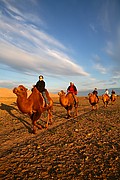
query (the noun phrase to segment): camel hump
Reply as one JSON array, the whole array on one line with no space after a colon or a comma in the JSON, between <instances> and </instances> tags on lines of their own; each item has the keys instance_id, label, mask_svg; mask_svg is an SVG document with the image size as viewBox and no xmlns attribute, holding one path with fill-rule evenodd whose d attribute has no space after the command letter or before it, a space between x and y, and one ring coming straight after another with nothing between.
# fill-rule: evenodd
<instances>
[{"instance_id":1,"label":"camel hump","mask_svg":"<svg viewBox=\"0 0 120 180\"><path fill-rule=\"evenodd\" d=\"M68 92L67 95L73 95L73 92Z\"/></svg>"}]
</instances>

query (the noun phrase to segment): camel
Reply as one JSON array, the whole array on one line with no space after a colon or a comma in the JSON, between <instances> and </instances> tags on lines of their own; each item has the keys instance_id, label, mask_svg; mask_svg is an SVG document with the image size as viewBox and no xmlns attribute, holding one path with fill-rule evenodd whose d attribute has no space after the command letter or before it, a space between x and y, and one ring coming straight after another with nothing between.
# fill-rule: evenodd
<instances>
[{"instance_id":1,"label":"camel","mask_svg":"<svg viewBox=\"0 0 120 180\"><path fill-rule=\"evenodd\" d=\"M104 107L107 107L108 103L109 103L110 99L109 95L105 94L104 95L103 93L102 98L104 105Z\"/></svg>"},{"instance_id":2,"label":"camel","mask_svg":"<svg viewBox=\"0 0 120 180\"><path fill-rule=\"evenodd\" d=\"M113 105L116 99L116 94L111 94L111 97L110 97L112 105Z\"/></svg>"},{"instance_id":3,"label":"camel","mask_svg":"<svg viewBox=\"0 0 120 180\"><path fill-rule=\"evenodd\" d=\"M59 93L58 91L59 99L59 101L62 107L63 106L67 111L67 119L68 119L72 116L70 114L72 109L75 108L74 111L74 116L77 116L78 114L78 100L73 94L72 92L67 93L67 95L62 89ZM76 100L74 99L76 98Z\"/></svg>"},{"instance_id":4,"label":"camel","mask_svg":"<svg viewBox=\"0 0 120 180\"><path fill-rule=\"evenodd\" d=\"M46 111L48 112L48 119L46 124L46 128L48 128L49 121L51 125L52 123L52 115L53 101L49 95L48 91L46 89L46 95L48 99L49 103L49 105L48 107L44 107L44 101L42 95L37 89L35 86L32 90L32 92L28 98L27 95L27 87L26 89L23 85L19 85L19 86L14 88L13 91L13 93L15 93L17 97L17 105L19 110L24 114L28 114L31 120L32 120L33 127L33 131L34 135L36 132L36 128L42 129L42 126L37 124L37 121L40 117L43 112Z\"/></svg>"},{"instance_id":5,"label":"camel","mask_svg":"<svg viewBox=\"0 0 120 180\"><path fill-rule=\"evenodd\" d=\"M88 94L90 104L92 105L92 110L98 109L98 104L99 100L97 96L95 94L91 93Z\"/></svg>"}]
</instances>

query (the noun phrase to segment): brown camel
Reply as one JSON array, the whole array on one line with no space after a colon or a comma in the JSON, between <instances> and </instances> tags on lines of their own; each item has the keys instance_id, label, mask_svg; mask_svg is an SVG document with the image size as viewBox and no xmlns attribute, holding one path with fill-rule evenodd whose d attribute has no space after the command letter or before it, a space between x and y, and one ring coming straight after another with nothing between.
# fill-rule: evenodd
<instances>
[{"instance_id":1,"label":"brown camel","mask_svg":"<svg viewBox=\"0 0 120 180\"><path fill-rule=\"evenodd\" d=\"M33 127L33 133L36 133L36 127L40 129L42 129L42 126L37 124L37 121L40 117L43 112L46 111L48 112L48 119L46 124L46 128L48 128L48 123L52 124L52 114L53 102L50 96L49 95L48 91L46 89L46 95L48 99L49 103L49 105L48 107L44 107L44 101L42 95L37 89L35 86L32 90L32 92L28 98L27 95L27 88L26 88L22 85L18 85L20 86L16 87L13 89L13 93L15 93L17 97L17 105L19 109L22 113L27 114L29 115L32 121Z\"/></svg>"},{"instance_id":2,"label":"brown camel","mask_svg":"<svg viewBox=\"0 0 120 180\"><path fill-rule=\"evenodd\" d=\"M99 100L97 96L95 94L91 93L88 94L90 104L92 105L92 110L98 109L98 104Z\"/></svg>"},{"instance_id":3,"label":"brown camel","mask_svg":"<svg viewBox=\"0 0 120 180\"><path fill-rule=\"evenodd\" d=\"M74 111L74 116L77 116L78 114L78 101L77 97L74 96L76 95L72 95L74 94L70 92L66 94L62 89L58 94L59 96L59 101L62 107L63 106L67 111L67 118L70 118L71 117L70 113L73 108L75 108Z\"/></svg>"},{"instance_id":4,"label":"brown camel","mask_svg":"<svg viewBox=\"0 0 120 180\"><path fill-rule=\"evenodd\" d=\"M102 98L104 105L104 107L107 107L108 103L109 103L110 99L109 95L105 94L104 95L103 93Z\"/></svg>"},{"instance_id":5,"label":"brown camel","mask_svg":"<svg viewBox=\"0 0 120 180\"><path fill-rule=\"evenodd\" d=\"M110 97L112 105L113 105L116 99L116 94L111 94L111 97Z\"/></svg>"}]
</instances>

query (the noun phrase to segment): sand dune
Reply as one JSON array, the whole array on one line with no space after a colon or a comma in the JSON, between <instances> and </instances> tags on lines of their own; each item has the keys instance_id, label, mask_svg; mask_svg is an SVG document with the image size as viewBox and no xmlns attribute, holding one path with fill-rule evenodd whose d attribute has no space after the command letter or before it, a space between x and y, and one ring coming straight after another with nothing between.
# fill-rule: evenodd
<instances>
[{"instance_id":1,"label":"sand dune","mask_svg":"<svg viewBox=\"0 0 120 180\"><path fill-rule=\"evenodd\" d=\"M14 94L12 89L4 88L0 88L0 97L16 97L16 95ZM59 97L57 96L59 95L55 94L50 93L50 96L53 97ZM28 96L32 93L30 92L32 91L28 90Z\"/></svg>"},{"instance_id":2,"label":"sand dune","mask_svg":"<svg viewBox=\"0 0 120 180\"><path fill-rule=\"evenodd\" d=\"M12 89L2 88L0 88L0 97L16 97L16 96L12 91Z\"/></svg>"}]
</instances>

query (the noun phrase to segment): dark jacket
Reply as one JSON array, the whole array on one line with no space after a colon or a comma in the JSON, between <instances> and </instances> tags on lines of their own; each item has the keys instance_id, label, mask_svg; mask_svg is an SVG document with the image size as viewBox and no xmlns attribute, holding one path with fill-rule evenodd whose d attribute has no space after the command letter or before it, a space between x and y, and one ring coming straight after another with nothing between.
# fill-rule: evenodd
<instances>
[{"instance_id":1,"label":"dark jacket","mask_svg":"<svg viewBox=\"0 0 120 180\"><path fill-rule=\"evenodd\" d=\"M94 94L97 96L98 94L97 90L94 90L93 93Z\"/></svg>"},{"instance_id":2,"label":"dark jacket","mask_svg":"<svg viewBox=\"0 0 120 180\"><path fill-rule=\"evenodd\" d=\"M43 92L45 91L45 83L42 79L42 81L39 80L36 84L35 86L38 90L38 91L42 93Z\"/></svg>"}]
</instances>

